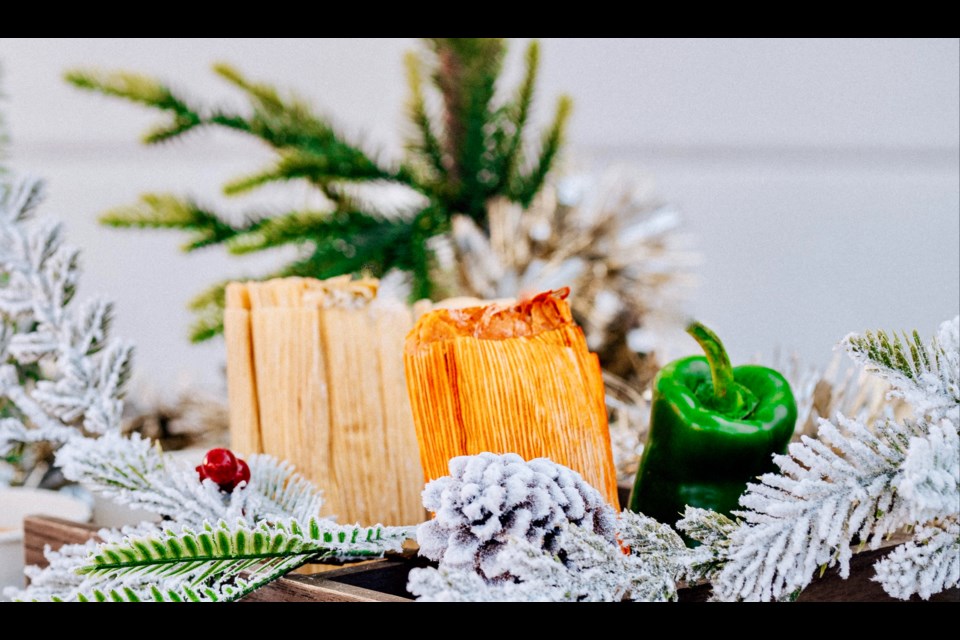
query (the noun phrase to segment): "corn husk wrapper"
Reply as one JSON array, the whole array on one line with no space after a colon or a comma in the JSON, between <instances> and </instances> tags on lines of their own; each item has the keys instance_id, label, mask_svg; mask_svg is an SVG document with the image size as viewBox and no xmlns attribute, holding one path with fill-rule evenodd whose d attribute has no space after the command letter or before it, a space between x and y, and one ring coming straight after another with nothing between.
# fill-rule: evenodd
<instances>
[{"instance_id":1,"label":"corn husk wrapper","mask_svg":"<svg viewBox=\"0 0 960 640\"><path fill-rule=\"evenodd\" d=\"M340 277L322 281L303 278L289 278L260 282L232 283L227 287L225 326L232 448L239 454L267 453L287 461L324 491L323 515L335 515L340 522L395 525L410 525L425 519L420 497L423 486L416 436L405 386L402 355L404 337L412 325L412 313L402 301L377 298L377 280Z\"/></svg>"},{"instance_id":2,"label":"corn husk wrapper","mask_svg":"<svg viewBox=\"0 0 960 640\"><path fill-rule=\"evenodd\" d=\"M420 445L421 461L427 481L446 475L451 457L489 452L500 453L515 452L527 460L543 456L574 469L603 494L613 507L618 508L616 477L605 406L603 378L597 356L588 350L582 330L574 322L566 299L569 289L542 293L526 301L430 311L421 316L406 340L405 360L408 388Z\"/></svg>"}]
</instances>

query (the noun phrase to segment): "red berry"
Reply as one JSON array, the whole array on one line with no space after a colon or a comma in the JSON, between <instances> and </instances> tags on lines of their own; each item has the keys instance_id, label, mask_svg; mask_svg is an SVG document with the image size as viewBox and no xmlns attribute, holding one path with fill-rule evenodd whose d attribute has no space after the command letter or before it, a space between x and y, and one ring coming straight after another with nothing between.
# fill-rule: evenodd
<instances>
[{"instance_id":1,"label":"red berry","mask_svg":"<svg viewBox=\"0 0 960 640\"><path fill-rule=\"evenodd\" d=\"M249 484L250 478L251 476L249 468L247 464L244 460L237 458L237 471L233 483L234 488L242 482Z\"/></svg>"},{"instance_id":2,"label":"red berry","mask_svg":"<svg viewBox=\"0 0 960 640\"><path fill-rule=\"evenodd\" d=\"M237 473L237 459L233 453L227 449L221 448L215 448L207 452L198 470L201 476L201 479L208 478L220 485L231 484Z\"/></svg>"}]
</instances>

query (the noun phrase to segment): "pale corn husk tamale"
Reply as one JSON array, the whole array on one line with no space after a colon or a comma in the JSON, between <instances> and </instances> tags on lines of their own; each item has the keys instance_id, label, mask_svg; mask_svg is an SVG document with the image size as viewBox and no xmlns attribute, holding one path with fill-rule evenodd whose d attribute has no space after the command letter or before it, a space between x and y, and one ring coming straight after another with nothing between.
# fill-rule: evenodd
<instances>
[{"instance_id":1,"label":"pale corn husk tamale","mask_svg":"<svg viewBox=\"0 0 960 640\"><path fill-rule=\"evenodd\" d=\"M405 358L408 388L420 447L421 461L427 481L447 475L449 458L462 455L515 452L527 460L543 456L577 471L618 509L616 476L607 421L602 375L597 356L588 351L582 330L574 322L566 299L569 289L543 293L525 301L456 309L438 309L424 313L406 339Z\"/></svg>"},{"instance_id":2,"label":"pale corn husk tamale","mask_svg":"<svg viewBox=\"0 0 960 640\"><path fill-rule=\"evenodd\" d=\"M324 491L323 515L337 515L338 521L403 525L419 523L426 517L419 498L423 485L415 431L406 391L402 358L403 340L413 323L410 309L400 301L377 298L377 280L341 277L324 280L289 278L260 282L232 283L227 287L225 326L232 448L241 455L262 452L287 460Z\"/></svg>"}]
</instances>

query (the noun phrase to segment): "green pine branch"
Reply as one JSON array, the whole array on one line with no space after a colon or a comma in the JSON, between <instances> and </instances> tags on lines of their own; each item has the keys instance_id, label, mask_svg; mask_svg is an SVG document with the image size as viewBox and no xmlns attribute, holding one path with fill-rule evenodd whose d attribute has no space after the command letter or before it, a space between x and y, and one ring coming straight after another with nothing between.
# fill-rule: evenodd
<instances>
[{"instance_id":1,"label":"green pine branch","mask_svg":"<svg viewBox=\"0 0 960 640\"><path fill-rule=\"evenodd\" d=\"M224 325L225 290L230 281L221 281L204 289L188 302L188 308L196 314L195 318L190 327L189 334L191 342L198 343L212 338L222 333Z\"/></svg>"},{"instance_id":2,"label":"green pine branch","mask_svg":"<svg viewBox=\"0 0 960 640\"><path fill-rule=\"evenodd\" d=\"M896 372L912 380L918 380L919 374L931 366L925 343L916 330L909 336L905 331L902 336L881 331L874 332L868 331L862 336L856 335L849 337L847 341L848 347L851 351L885 369Z\"/></svg>"},{"instance_id":3,"label":"green pine branch","mask_svg":"<svg viewBox=\"0 0 960 640\"><path fill-rule=\"evenodd\" d=\"M567 96L562 96L558 101L555 115L551 126L548 131L544 134L538 159L531 171L525 175L519 177L514 181L513 188L508 192L508 196L525 207L529 206L533 199L544 186L548 174L552 168L563 144L567 121L572 110L572 99Z\"/></svg>"},{"instance_id":4,"label":"green pine branch","mask_svg":"<svg viewBox=\"0 0 960 640\"><path fill-rule=\"evenodd\" d=\"M960 355L958 348L957 318L942 324L936 335L928 342L924 342L917 332L897 334L880 331L847 335L841 343L854 360L889 383L893 395L905 398L920 414L929 413L932 418L956 411L956 407L960 402Z\"/></svg>"},{"instance_id":5,"label":"green pine branch","mask_svg":"<svg viewBox=\"0 0 960 640\"><path fill-rule=\"evenodd\" d=\"M528 47L525 58L526 66L524 79L518 89L515 99L503 109L505 117L514 134L510 135L506 130L502 138L506 146L503 153L503 163L500 170L501 178L501 186L506 186L515 179L517 168L523 164L523 139L525 128L533 101L534 91L539 65L539 44L533 40Z\"/></svg>"},{"instance_id":6,"label":"green pine branch","mask_svg":"<svg viewBox=\"0 0 960 640\"><path fill-rule=\"evenodd\" d=\"M149 228L186 230L193 234L182 247L187 252L208 246L222 243L245 230L234 226L221 216L198 205L191 200L170 194L155 194L149 193L142 195L138 203L113 209L100 216L100 222L109 226L123 228Z\"/></svg>"},{"instance_id":7,"label":"green pine branch","mask_svg":"<svg viewBox=\"0 0 960 640\"><path fill-rule=\"evenodd\" d=\"M228 195L240 195L264 185L302 180L318 190L333 204L333 212L256 213L239 225L185 197L163 194L145 194L137 203L107 211L100 220L109 226L178 229L189 233L184 251L223 244L231 254L241 255L292 243L302 248L299 257L273 274L323 278L344 274L382 275L394 268L411 273L414 297L428 296L435 292L436 262L431 251L431 238L448 232L453 215L466 214L486 229L487 203L498 195L528 205L543 186L561 148L571 101L562 96L553 122L543 134L536 161L526 162L525 145L539 62L539 46L535 41L526 50L524 78L507 101L498 100L498 85L507 48L506 40L494 38L436 38L426 40L427 55L412 53L405 58L410 95L406 107L412 130L403 162L387 162L339 133L329 120L315 113L308 103L294 95L284 95L268 84L249 80L230 65L216 64L213 71L248 98L248 114L202 106L158 80L132 73L76 70L66 73L66 80L79 88L141 104L166 114L166 118L147 132L143 140L150 145L177 138L199 128L225 128L260 141L275 151L278 157L266 168L227 182L222 191ZM416 212L400 217L379 211L377 205L359 206L342 186L349 184L363 186L386 181L417 191L427 202ZM199 296L192 305L198 315L191 332L193 341L205 340L222 332L222 284ZM432 114L427 90L436 91L441 113Z\"/></svg>"},{"instance_id":8,"label":"green pine branch","mask_svg":"<svg viewBox=\"0 0 960 640\"><path fill-rule=\"evenodd\" d=\"M420 179L429 183L439 183L448 177L445 156L431 118L427 111L424 93L420 58L413 52L408 52L405 57L409 93L408 106L408 116L414 127L414 136L406 143L409 154L421 161L423 170L427 174Z\"/></svg>"}]
</instances>

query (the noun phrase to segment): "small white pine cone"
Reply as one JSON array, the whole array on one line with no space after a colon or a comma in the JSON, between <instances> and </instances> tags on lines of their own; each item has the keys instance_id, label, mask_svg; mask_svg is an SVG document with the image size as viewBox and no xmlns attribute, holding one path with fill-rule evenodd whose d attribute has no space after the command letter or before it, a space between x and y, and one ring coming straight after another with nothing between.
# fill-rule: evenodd
<instances>
[{"instance_id":1,"label":"small white pine cone","mask_svg":"<svg viewBox=\"0 0 960 640\"><path fill-rule=\"evenodd\" d=\"M615 514L599 492L584 481L580 474L547 458L540 458L527 462L515 453L495 454L486 452L478 455L454 457L449 463L450 475L428 483L422 494L425 508L435 513L435 518L420 525L417 535L421 555L440 562L443 566L475 571L488 580L509 579L509 571L495 560L500 549L509 539L521 539L540 546L550 552L558 552L557 537L562 527L569 523L581 526L615 543Z\"/></svg>"}]
</instances>

